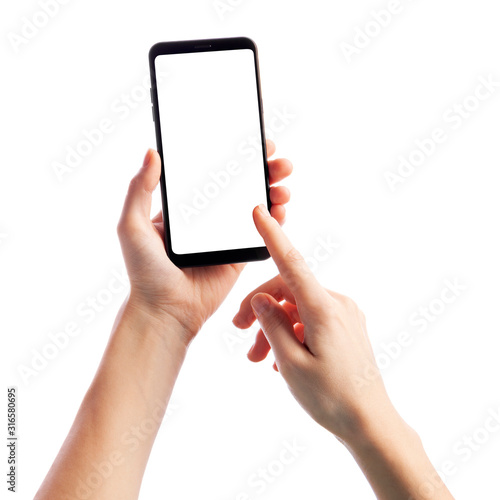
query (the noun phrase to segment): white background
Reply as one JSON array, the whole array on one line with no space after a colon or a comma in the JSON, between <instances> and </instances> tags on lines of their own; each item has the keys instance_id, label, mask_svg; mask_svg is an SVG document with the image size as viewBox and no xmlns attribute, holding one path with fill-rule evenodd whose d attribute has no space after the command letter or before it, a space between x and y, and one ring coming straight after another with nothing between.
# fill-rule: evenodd
<instances>
[{"instance_id":1,"label":"white background","mask_svg":"<svg viewBox=\"0 0 500 500\"><path fill-rule=\"evenodd\" d=\"M128 183L139 167L147 148L156 146L148 90L139 86L148 73L147 52L153 43L166 40L248 35L258 43L266 121L283 112L294 117L273 122L278 156L290 157L296 169L286 184L292 191L286 230L326 286L353 297L366 314L373 347L381 360L385 345L405 330L415 340L382 370L390 395L402 415L420 434L432 461L440 470L445 459L456 465L445 480L457 498L499 498L500 432L481 432L490 411L499 411L499 283L498 189L500 113L499 87L456 131L442 118L448 109L473 94L481 76L500 81L498 3L492 0L402 1L402 10L348 63L340 43L353 43L357 29L364 29L373 12L387 8L387 1L242 1L219 17L212 0L127 2L69 1L33 38L16 52L7 36L21 33L24 16L31 20L40 7L36 1L11 2L1 8L1 85L0 288L3 384L19 386L19 498L31 499L57 453L98 364L114 318L126 292L105 292L114 273L124 273L115 229ZM273 263L269 261L248 266L230 296L193 344L171 400L177 406L160 430L143 483L142 498L233 500L244 490L254 498L374 498L359 469L340 444L306 415L289 394L281 378L271 368L272 358L256 367L244 358L252 339L244 339L230 347L226 340L237 335L230 322L243 296L276 273ZM383 173L396 170L400 154L408 157L418 139L429 138L436 127L444 128L449 138L392 193ZM50 342L49 334L62 330L68 322L76 322L82 331L26 385L17 369ZM105 117L115 126L98 147L59 180L52 166L65 160L67 146L75 147ZM277 458L286 439L306 448L260 495L247 483L251 475ZM408 318L439 297L447 279L457 280L467 288L420 334ZM475 434L482 442L467 460L453 451L464 435ZM85 301L98 296L111 301L92 317ZM331 254L316 251L330 237ZM136 95L126 104L120 102L127 95Z\"/></svg>"}]
</instances>

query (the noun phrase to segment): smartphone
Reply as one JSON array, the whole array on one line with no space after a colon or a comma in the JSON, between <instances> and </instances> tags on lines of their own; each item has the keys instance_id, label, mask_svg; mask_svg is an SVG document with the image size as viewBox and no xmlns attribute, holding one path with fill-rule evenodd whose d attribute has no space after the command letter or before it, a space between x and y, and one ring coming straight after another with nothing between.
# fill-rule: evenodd
<instances>
[{"instance_id":1,"label":"smartphone","mask_svg":"<svg viewBox=\"0 0 500 500\"><path fill-rule=\"evenodd\" d=\"M257 48L251 38L239 37L156 43L150 50L151 94L158 151L162 161L161 186L166 251L173 263L179 267L206 266L268 259L269 254L253 222L252 211L255 206L263 204L270 208L268 169Z\"/></svg>"}]
</instances>

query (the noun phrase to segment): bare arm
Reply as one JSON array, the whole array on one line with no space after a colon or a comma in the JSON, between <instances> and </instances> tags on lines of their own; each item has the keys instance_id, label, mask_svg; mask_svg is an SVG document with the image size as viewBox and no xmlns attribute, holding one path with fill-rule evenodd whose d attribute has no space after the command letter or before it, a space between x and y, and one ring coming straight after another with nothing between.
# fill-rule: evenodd
<instances>
[{"instance_id":1,"label":"bare arm","mask_svg":"<svg viewBox=\"0 0 500 500\"><path fill-rule=\"evenodd\" d=\"M134 500L138 498L141 482L152 446L189 345L206 320L214 313L231 289L243 268L243 264L181 270L172 264L166 254L163 239L163 221L160 213L150 221L152 193L158 184L161 170L160 159L155 151L149 150L140 171L131 182L118 227L118 232L131 285L130 295L120 311L99 368L78 412L67 438L34 500L107 499ZM273 186L270 191L273 216L282 223L290 193L285 187ZM290 175L291 163L283 159L268 161L271 185ZM275 145L268 140L267 151L270 156L274 153Z\"/></svg>"},{"instance_id":2,"label":"bare arm","mask_svg":"<svg viewBox=\"0 0 500 500\"><path fill-rule=\"evenodd\" d=\"M379 416L373 414L369 417L373 420L360 429L359 435L344 443L360 467L379 499L452 500L453 497L442 481L427 455L418 434L403 420L391 406Z\"/></svg>"},{"instance_id":3,"label":"bare arm","mask_svg":"<svg viewBox=\"0 0 500 500\"><path fill-rule=\"evenodd\" d=\"M293 247L281 229L262 206L254 210L254 220L279 270L279 275L250 293L244 300L233 321L239 328L248 328L257 317L261 328L247 357L256 362L263 360L272 348L275 359L275 364L297 401L315 420L338 438L353 455L379 499L389 500L430 499L448 500L453 498L429 460L416 432L407 425L397 412L390 401L378 369L366 329L365 317L354 302L349 298L321 287L301 256Z\"/></svg>"},{"instance_id":4,"label":"bare arm","mask_svg":"<svg viewBox=\"0 0 500 500\"><path fill-rule=\"evenodd\" d=\"M152 446L163 417L178 373L188 347L180 340L186 334L174 319L165 319L163 323L142 312L127 302L121 310L98 370L59 454L35 498L41 500L93 498L98 499L119 498L125 500L137 499L143 475Z\"/></svg>"}]
</instances>

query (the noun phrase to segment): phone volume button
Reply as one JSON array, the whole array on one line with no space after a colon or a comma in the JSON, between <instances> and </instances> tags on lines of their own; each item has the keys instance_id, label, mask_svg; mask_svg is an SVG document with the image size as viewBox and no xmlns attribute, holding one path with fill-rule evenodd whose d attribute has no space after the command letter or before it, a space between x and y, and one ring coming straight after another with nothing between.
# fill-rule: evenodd
<instances>
[{"instance_id":1,"label":"phone volume button","mask_svg":"<svg viewBox=\"0 0 500 500\"><path fill-rule=\"evenodd\" d=\"M151 109L152 111L152 117L154 123L155 120L154 113L154 109L152 105Z\"/></svg>"}]
</instances>

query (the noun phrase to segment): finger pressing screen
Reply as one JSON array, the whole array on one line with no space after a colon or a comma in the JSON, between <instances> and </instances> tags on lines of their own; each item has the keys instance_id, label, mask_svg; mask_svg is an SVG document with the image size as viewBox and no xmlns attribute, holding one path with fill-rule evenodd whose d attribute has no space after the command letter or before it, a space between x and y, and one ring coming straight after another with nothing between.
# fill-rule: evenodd
<instances>
[{"instance_id":1,"label":"finger pressing screen","mask_svg":"<svg viewBox=\"0 0 500 500\"><path fill-rule=\"evenodd\" d=\"M253 213L255 224L267 247L271 256L276 264L283 280L297 300L306 303L315 303L325 294L324 290L320 285L307 265L300 253L296 250L288 239L278 223L269 213L267 209L263 204L255 208Z\"/></svg>"}]
</instances>

